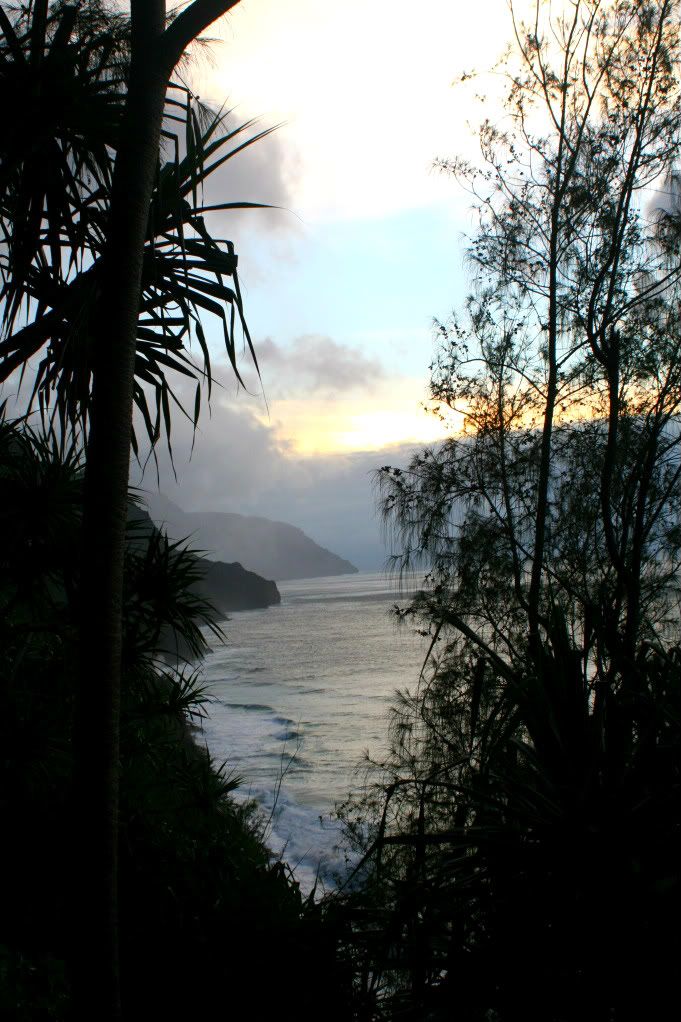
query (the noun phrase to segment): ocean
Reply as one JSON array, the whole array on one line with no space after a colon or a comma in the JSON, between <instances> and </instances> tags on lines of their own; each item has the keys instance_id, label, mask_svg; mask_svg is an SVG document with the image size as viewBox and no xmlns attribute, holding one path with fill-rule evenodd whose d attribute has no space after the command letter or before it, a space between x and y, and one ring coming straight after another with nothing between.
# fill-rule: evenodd
<instances>
[{"instance_id":1,"label":"ocean","mask_svg":"<svg viewBox=\"0 0 681 1022\"><path fill-rule=\"evenodd\" d=\"M328 889L345 866L340 827L333 815L335 805L364 780L363 759L366 752L379 759L387 747L389 709L396 690L415 687L427 648L426 640L415 633L412 625L398 625L390 608L407 603L408 595L382 573L359 574L280 583L281 605L269 609L236 613L224 625L226 640L223 646L211 639L212 651L206 659L202 679L210 698L202 736L213 757L242 779L237 797L257 799L268 822L267 844L290 865L303 890L310 890L318 875Z\"/></svg>"}]
</instances>

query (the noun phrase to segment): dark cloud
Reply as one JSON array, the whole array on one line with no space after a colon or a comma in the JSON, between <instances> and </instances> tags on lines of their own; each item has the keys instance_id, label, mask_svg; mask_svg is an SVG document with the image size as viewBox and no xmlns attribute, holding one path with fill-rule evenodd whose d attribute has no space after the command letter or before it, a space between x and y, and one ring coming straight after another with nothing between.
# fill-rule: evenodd
<instances>
[{"instance_id":1,"label":"dark cloud","mask_svg":"<svg viewBox=\"0 0 681 1022\"><path fill-rule=\"evenodd\" d=\"M286 142L275 125L254 119L250 124L235 111L225 115L222 127L212 138L233 134L232 138L206 161L206 168L228 155L234 153L208 175L198 192L199 204L207 207L229 203L249 202L263 204L263 209L209 211L205 214L210 231L216 237L226 237L237 244L237 251L244 248L246 242L253 242L254 237L282 238L299 232L302 223L292 210L292 185L299 168L299 158L294 145ZM184 128L166 119L165 128L177 136L177 156L182 160L186 154ZM213 103L200 118L202 124L219 112ZM166 159L174 159L175 143L165 142Z\"/></svg>"},{"instance_id":2,"label":"dark cloud","mask_svg":"<svg viewBox=\"0 0 681 1022\"><path fill-rule=\"evenodd\" d=\"M295 151L284 143L282 137L274 131L238 152L213 172L205 182L204 197L206 205L244 201L262 203L276 208L261 210L210 214L211 228L223 229L229 223L231 237L241 218L247 217L248 231L283 232L298 231L299 221L291 211L292 199L291 183L296 172L297 162ZM266 124L256 123L244 132L235 137L232 149L254 137L267 128ZM230 120L231 127L236 128L239 120L233 116Z\"/></svg>"},{"instance_id":3,"label":"dark cloud","mask_svg":"<svg viewBox=\"0 0 681 1022\"><path fill-rule=\"evenodd\" d=\"M240 407L238 400L233 405L219 395L213 401L210 415L206 409L202 414L195 439L189 423L178 415L174 417L172 431L173 465L164 443L159 443L157 451L158 465L152 459L146 465L142 486L156 487L156 474L160 476L160 488L172 496L172 492L182 492L185 510L200 508L206 510L227 510L224 501L244 504L257 501L264 481L271 476L279 460L286 452L277 443L273 430L261 425L247 405ZM138 474L133 477L137 482Z\"/></svg>"},{"instance_id":4,"label":"dark cloud","mask_svg":"<svg viewBox=\"0 0 681 1022\"><path fill-rule=\"evenodd\" d=\"M325 335L309 334L298 337L289 344L281 345L268 338L259 342L257 348L258 358L267 390L272 396L282 398L306 394L327 398L351 392L371 392L377 383L385 378L385 371L379 361L368 357L356 349L340 343Z\"/></svg>"}]
</instances>

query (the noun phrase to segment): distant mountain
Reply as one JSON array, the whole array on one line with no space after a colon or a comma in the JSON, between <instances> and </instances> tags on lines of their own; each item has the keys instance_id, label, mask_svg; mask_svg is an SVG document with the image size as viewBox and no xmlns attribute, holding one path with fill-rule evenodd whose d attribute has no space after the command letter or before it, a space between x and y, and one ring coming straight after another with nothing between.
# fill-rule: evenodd
<instances>
[{"instance_id":1,"label":"distant mountain","mask_svg":"<svg viewBox=\"0 0 681 1022\"><path fill-rule=\"evenodd\" d=\"M281 598L275 582L264 578L254 572L244 569L240 563L225 563L196 555L195 558L201 567L202 575L193 587L196 592L210 601L219 613L224 614L234 611L265 608L280 603ZM128 520L133 524L128 535L128 542L136 546L145 548L151 536L156 530L151 518L143 508L130 504L128 508Z\"/></svg>"},{"instance_id":2,"label":"distant mountain","mask_svg":"<svg viewBox=\"0 0 681 1022\"><path fill-rule=\"evenodd\" d=\"M348 561L317 544L301 530L291 525L261 517L246 516L225 512L185 512L162 494L150 494L145 497L152 520L158 525L162 524L173 539L191 537L193 546L210 559L224 561L238 561L249 570L278 581L355 573L359 570Z\"/></svg>"}]
</instances>

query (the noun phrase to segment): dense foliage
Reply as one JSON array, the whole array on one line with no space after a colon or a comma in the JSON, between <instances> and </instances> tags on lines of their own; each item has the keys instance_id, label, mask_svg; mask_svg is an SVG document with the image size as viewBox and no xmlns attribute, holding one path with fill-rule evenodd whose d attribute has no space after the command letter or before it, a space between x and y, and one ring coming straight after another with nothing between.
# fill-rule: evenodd
<instances>
[{"instance_id":1,"label":"dense foliage","mask_svg":"<svg viewBox=\"0 0 681 1022\"><path fill-rule=\"evenodd\" d=\"M480 166L458 160L442 163L476 194L479 227L468 249L474 285L464 314L438 326L439 345L430 387L444 414L464 417L465 429L407 466L380 472L381 506L398 545L398 567L427 566L426 585L405 613L432 636L431 656L417 687L395 708L392 751L370 793L344 808L352 833L364 853L364 891L355 897L357 988L365 1017L557 1020L661 1018L673 1002L679 879L679 707L681 664L679 608L681 345L681 242L676 166L681 136L679 5L663 2L575 3L559 13L539 1L530 24L515 20L515 49L503 66L509 86L503 127L482 124Z\"/></svg>"},{"instance_id":2,"label":"dense foliage","mask_svg":"<svg viewBox=\"0 0 681 1022\"><path fill-rule=\"evenodd\" d=\"M199 569L196 558L157 532L150 538L131 525L127 547L124 677L121 742L121 936L123 999L126 1018L194 1016L198 997L207 1012L240 995L258 1000L265 1017L282 1016L281 995L297 975L296 1018L317 1017L321 981L334 987L331 937L319 929L318 910L305 902L281 863L272 861L263 841L262 824L253 806L230 796L239 781L213 762L193 734L205 699L189 664L171 665L165 652L176 645L172 632L196 655L205 649L206 626L218 632L210 606L190 589ZM4 1018L30 1021L71 1018L72 885L74 817L88 815L88 807L74 802L72 739L75 661L77 653L78 545L82 482L80 460L75 452L60 457L56 444L5 422L0 429L0 803L5 824L0 863L0 1011Z\"/></svg>"}]
</instances>

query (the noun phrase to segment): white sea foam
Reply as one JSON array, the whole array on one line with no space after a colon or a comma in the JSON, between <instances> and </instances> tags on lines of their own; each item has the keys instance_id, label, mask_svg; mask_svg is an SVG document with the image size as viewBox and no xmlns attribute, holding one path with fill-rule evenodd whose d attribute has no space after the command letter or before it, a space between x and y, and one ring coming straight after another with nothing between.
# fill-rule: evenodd
<instances>
[{"instance_id":1,"label":"white sea foam","mask_svg":"<svg viewBox=\"0 0 681 1022\"><path fill-rule=\"evenodd\" d=\"M215 647L206 662L203 680L212 698L203 734L213 756L242 777L241 797L257 798L269 819L269 846L293 868L302 888L309 891L318 873L328 886L345 865L344 853L337 849L342 835L333 815L334 805L345 798L355 783L365 750L379 758L386 748L388 710L396 689L415 686L426 649L425 641L407 628L398 628L389 610L401 597L382 573L363 574L281 583L281 606L235 614L225 626L227 644Z\"/></svg>"}]
</instances>

